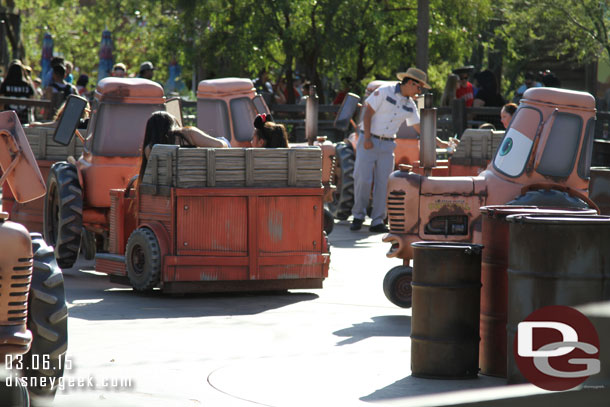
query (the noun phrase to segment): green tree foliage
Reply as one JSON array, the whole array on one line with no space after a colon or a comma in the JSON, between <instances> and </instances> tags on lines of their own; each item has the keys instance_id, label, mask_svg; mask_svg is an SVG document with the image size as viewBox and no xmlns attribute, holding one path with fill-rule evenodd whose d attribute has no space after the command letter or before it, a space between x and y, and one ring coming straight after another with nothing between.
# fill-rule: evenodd
<instances>
[{"instance_id":1,"label":"green tree foliage","mask_svg":"<svg viewBox=\"0 0 610 407\"><path fill-rule=\"evenodd\" d=\"M38 69L43 35L47 31L53 35L56 53L63 55L91 77L96 77L101 32L106 28L112 31L115 61L126 63L130 73L135 74L142 60L151 60L158 68L154 78L163 83L168 75L166 67L175 58L182 66L185 79L195 75L197 79L232 76L253 77L264 67L271 71L273 80L283 75L291 79L296 69L320 88L336 85L341 77L350 76L362 87L371 79L393 79L395 72L414 65L416 52L417 0L137 0L10 0L21 13L23 41L27 63ZM482 69L497 66L514 82L525 65L544 59L553 58L580 63L595 59L602 53L610 53L607 28L608 18L608 1L572 0L429 0L430 12L429 45L429 78L436 94L442 93L446 76L456 66L471 63ZM499 64L489 56L495 52L503 54Z\"/></svg>"},{"instance_id":2,"label":"green tree foliage","mask_svg":"<svg viewBox=\"0 0 610 407\"><path fill-rule=\"evenodd\" d=\"M185 61L181 43L178 16L172 4L166 1L109 0L88 2L76 0L14 0L22 15L22 34L26 48L26 62L32 65L36 73L40 68L42 41L45 32L49 32L53 37L55 54L63 56L74 64L82 72L89 74L92 78L96 78L102 32L105 28L111 31L114 45L113 55L116 62L122 62L127 65L129 73L137 74L140 63L148 59L158 66L166 66L175 57L180 63ZM159 69L154 79L163 82L168 78L167 69Z\"/></svg>"}]
</instances>

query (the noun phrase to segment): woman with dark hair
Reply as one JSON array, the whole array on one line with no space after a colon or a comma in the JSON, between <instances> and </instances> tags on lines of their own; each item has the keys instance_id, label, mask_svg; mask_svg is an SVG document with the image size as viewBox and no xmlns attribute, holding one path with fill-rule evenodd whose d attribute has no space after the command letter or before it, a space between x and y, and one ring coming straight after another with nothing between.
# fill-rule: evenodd
<instances>
[{"instance_id":1,"label":"woman with dark hair","mask_svg":"<svg viewBox=\"0 0 610 407\"><path fill-rule=\"evenodd\" d=\"M32 98L35 93L32 83L27 78L22 63L18 60L14 60L9 66L8 71L4 80L0 86L0 95L9 97ZM31 110L28 106L22 105L15 105L11 104L3 107L6 109L15 110L22 124L30 123Z\"/></svg>"},{"instance_id":2,"label":"woman with dark hair","mask_svg":"<svg viewBox=\"0 0 610 407\"><path fill-rule=\"evenodd\" d=\"M473 107L480 107L484 106L489 107L502 107L505 103L504 98L500 95L495 75L489 70L485 70L475 74L475 80L478 84L478 91L473 102ZM501 128L502 125L500 119L497 115L477 115L475 119L493 124L497 128Z\"/></svg>"},{"instance_id":3,"label":"woman with dark hair","mask_svg":"<svg viewBox=\"0 0 610 407\"><path fill-rule=\"evenodd\" d=\"M263 113L256 116L254 123L254 131L252 139L252 147L271 148L288 148L288 139L285 127L281 124L274 123L271 115Z\"/></svg>"},{"instance_id":4,"label":"woman with dark hair","mask_svg":"<svg viewBox=\"0 0 610 407\"><path fill-rule=\"evenodd\" d=\"M228 147L227 142L221 139L213 137L207 134L195 127L180 127L175 117L169 113L164 111L158 111L153 113L147 121L142 149L142 161L140 169L140 177L144 174L148 159L153 146L156 144L176 144L185 147L207 147L224 148Z\"/></svg>"}]
</instances>

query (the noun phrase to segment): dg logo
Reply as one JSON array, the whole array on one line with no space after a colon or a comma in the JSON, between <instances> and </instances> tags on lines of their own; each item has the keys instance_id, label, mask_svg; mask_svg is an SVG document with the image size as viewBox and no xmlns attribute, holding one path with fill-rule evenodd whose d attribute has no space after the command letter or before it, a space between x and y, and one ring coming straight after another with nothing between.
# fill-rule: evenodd
<instances>
[{"instance_id":1,"label":"dg logo","mask_svg":"<svg viewBox=\"0 0 610 407\"><path fill-rule=\"evenodd\" d=\"M516 337L513 350L517 366L526 379L535 385L546 390L559 391L571 389L581 384L590 376L600 372L599 349L599 339L595 328L588 318L575 309L565 306L548 306L539 309L530 314L524 321L518 324Z\"/></svg>"}]
</instances>

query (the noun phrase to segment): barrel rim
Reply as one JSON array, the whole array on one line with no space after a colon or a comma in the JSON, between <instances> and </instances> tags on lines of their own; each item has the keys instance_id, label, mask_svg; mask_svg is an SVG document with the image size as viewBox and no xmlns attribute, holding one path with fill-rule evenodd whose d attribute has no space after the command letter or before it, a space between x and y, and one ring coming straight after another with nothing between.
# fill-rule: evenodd
<instances>
[{"instance_id":1,"label":"barrel rim","mask_svg":"<svg viewBox=\"0 0 610 407\"><path fill-rule=\"evenodd\" d=\"M602 226L606 226L610 224L610 216L606 215L579 215L557 216L541 215L519 214L511 215L505 217L507 221L512 223L535 224L548 224L559 225L563 224L568 225L583 225Z\"/></svg>"},{"instance_id":2,"label":"barrel rim","mask_svg":"<svg viewBox=\"0 0 610 407\"><path fill-rule=\"evenodd\" d=\"M575 215L579 216L584 215L597 215L597 210L590 208L568 208L544 206L528 205L488 205L480 208L480 213L493 218L520 214L545 215L549 214L554 215Z\"/></svg>"}]
</instances>

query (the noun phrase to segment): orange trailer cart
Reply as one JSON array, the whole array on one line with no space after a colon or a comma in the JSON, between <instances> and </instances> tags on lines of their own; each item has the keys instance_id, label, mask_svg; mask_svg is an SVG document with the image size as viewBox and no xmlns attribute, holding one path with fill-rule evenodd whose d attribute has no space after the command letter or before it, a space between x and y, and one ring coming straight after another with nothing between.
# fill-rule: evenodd
<instances>
[{"instance_id":1,"label":"orange trailer cart","mask_svg":"<svg viewBox=\"0 0 610 407\"><path fill-rule=\"evenodd\" d=\"M152 158L141 183L135 191L114 189L111 193L109 253L96 254L96 270L109 274L114 281L130 284L135 290L145 291L158 287L169 293L239 291L261 291L303 288L322 288L322 282L328 275L330 256L326 236L323 230L323 189L321 185L321 152L319 148L288 149L192 149L175 146L155 146L151 154ZM198 174L192 175L193 168L182 167L179 162L189 160L198 162ZM232 170L227 164L233 162Z\"/></svg>"}]
</instances>

